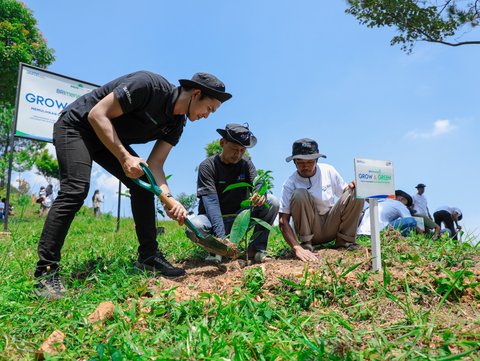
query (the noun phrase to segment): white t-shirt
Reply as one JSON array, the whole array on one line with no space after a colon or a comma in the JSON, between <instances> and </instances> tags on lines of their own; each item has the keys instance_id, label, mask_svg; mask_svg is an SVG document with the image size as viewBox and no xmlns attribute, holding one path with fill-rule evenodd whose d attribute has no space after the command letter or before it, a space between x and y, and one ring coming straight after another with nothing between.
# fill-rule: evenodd
<instances>
[{"instance_id":1,"label":"white t-shirt","mask_svg":"<svg viewBox=\"0 0 480 361\"><path fill-rule=\"evenodd\" d=\"M387 227L389 223L394 221L399 218L411 217L410 213L407 207L401 202L397 200L391 199L386 199L382 200L379 200L378 207L379 219L379 223L380 229ZM365 212L359 227L358 226L357 234L367 235L371 235L370 220L370 210L368 207Z\"/></svg>"},{"instance_id":2,"label":"white t-shirt","mask_svg":"<svg viewBox=\"0 0 480 361\"><path fill-rule=\"evenodd\" d=\"M428 216L428 203L426 198L423 194L421 195L417 193L413 197L413 208L416 212L416 214L420 215L424 215Z\"/></svg>"},{"instance_id":3,"label":"white t-shirt","mask_svg":"<svg viewBox=\"0 0 480 361\"><path fill-rule=\"evenodd\" d=\"M314 197L317 210L320 215L326 214L333 206L338 198L340 198L344 190L348 185L332 165L321 163L316 165L316 171L314 176L305 178L300 176L296 170L283 184L279 213L290 214L290 204L293 193L295 189L307 189L310 194Z\"/></svg>"},{"instance_id":4,"label":"white t-shirt","mask_svg":"<svg viewBox=\"0 0 480 361\"><path fill-rule=\"evenodd\" d=\"M443 206L441 207L440 207L434 212L442 211L446 211L450 214L453 214L454 211L458 213L460 215L462 215L462 213L460 209L455 207Z\"/></svg>"}]
</instances>

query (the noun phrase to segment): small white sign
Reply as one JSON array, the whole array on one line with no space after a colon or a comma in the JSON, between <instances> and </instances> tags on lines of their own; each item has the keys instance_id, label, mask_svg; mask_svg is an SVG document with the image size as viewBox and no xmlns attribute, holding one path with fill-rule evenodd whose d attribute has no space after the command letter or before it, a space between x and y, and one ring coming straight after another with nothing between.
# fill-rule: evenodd
<instances>
[{"instance_id":1,"label":"small white sign","mask_svg":"<svg viewBox=\"0 0 480 361\"><path fill-rule=\"evenodd\" d=\"M395 194L394 184L393 163L392 161L379 160L361 159L355 158L354 161L355 175L357 198L393 198Z\"/></svg>"},{"instance_id":2,"label":"small white sign","mask_svg":"<svg viewBox=\"0 0 480 361\"><path fill-rule=\"evenodd\" d=\"M99 86L25 64L20 63L19 78L16 103L15 136L50 142L52 142L53 134L53 125L57 120L60 113L66 106L74 101L78 98Z\"/></svg>"}]
</instances>

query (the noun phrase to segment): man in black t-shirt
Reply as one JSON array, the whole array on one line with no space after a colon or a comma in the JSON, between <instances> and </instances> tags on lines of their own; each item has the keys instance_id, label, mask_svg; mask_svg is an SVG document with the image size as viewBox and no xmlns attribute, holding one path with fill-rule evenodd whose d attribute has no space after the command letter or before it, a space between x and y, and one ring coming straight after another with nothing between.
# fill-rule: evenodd
<instances>
[{"instance_id":1,"label":"man in black t-shirt","mask_svg":"<svg viewBox=\"0 0 480 361\"><path fill-rule=\"evenodd\" d=\"M257 174L255 167L251 161L243 157L246 149L254 146L257 141L256 137L250 132L247 125L227 124L226 129L216 129L221 136L220 143L222 149L221 153L210 157L203 161L199 167L197 185L197 195L200 199L199 206L199 215L190 219L195 226L205 235L213 233L217 237L223 239L227 238L236 215L242 210L241 202L249 198L253 203L252 217L258 218L272 225L278 212L279 204L278 200L271 194L260 196L255 190L250 198L249 191L246 187L236 188L223 192L229 185L241 182L252 184ZM257 224L254 230L255 237L250 243L248 249L248 257L258 262L265 261L269 230ZM221 256L210 255L206 260L221 261ZM187 236L191 238L196 236L191 231L187 230ZM267 202L271 207L264 206Z\"/></svg>"},{"instance_id":2,"label":"man in black t-shirt","mask_svg":"<svg viewBox=\"0 0 480 361\"><path fill-rule=\"evenodd\" d=\"M163 166L170 151L179 141L188 117L192 121L207 117L218 109L223 102L231 98L231 94L225 92L225 86L219 79L209 73L196 73L191 80L180 79L180 87L176 87L161 76L147 71L139 71L116 79L79 98L63 110L54 126L53 138L60 170L60 190L47 217L38 246L39 260L34 274L38 281L35 287L35 293L42 297L57 299L63 296L64 288L58 276L61 249L73 218L82 205L89 191L92 162L96 162L117 178L130 189L132 210L139 242L137 268L148 270L167 277L177 277L186 274L183 269L172 266L158 249L156 237L154 195L136 184L132 179L144 176L140 163L147 163L159 186L167 196L171 196L165 177ZM129 145L149 142L153 140L157 141L146 161L139 157ZM182 205L175 201L175 205L167 212L168 216L182 225L188 213Z\"/></svg>"}]
</instances>

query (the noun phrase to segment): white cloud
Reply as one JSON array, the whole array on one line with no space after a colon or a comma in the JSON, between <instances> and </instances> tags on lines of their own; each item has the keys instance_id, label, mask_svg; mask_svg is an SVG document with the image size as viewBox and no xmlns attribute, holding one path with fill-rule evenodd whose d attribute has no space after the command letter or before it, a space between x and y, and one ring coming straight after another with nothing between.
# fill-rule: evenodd
<instances>
[{"instance_id":1,"label":"white cloud","mask_svg":"<svg viewBox=\"0 0 480 361\"><path fill-rule=\"evenodd\" d=\"M435 121L431 130L422 132L416 129L407 133L406 136L410 138L419 138L426 139L435 137L443 135L451 132L457 127L448 120L438 120Z\"/></svg>"}]
</instances>

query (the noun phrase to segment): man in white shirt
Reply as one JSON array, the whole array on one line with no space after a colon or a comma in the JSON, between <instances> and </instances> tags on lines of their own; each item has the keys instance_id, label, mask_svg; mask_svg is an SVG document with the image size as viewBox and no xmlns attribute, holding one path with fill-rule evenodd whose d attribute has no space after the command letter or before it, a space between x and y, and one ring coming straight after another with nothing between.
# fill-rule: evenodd
<instances>
[{"instance_id":1,"label":"man in white shirt","mask_svg":"<svg viewBox=\"0 0 480 361\"><path fill-rule=\"evenodd\" d=\"M449 231L450 235L453 239L458 240L457 234L461 230L461 226L458 225L458 221L460 221L463 217L462 211L459 208L446 206L442 206L437 209L434 213L434 217L435 223L441 226L443 222L445 226Z\"/></svg>"},{"instance_id":2,"label":"man in white shirt","mask_svg":"<svg viewBox=\"0 0 480 361\"><path fill-rule=\"evenodd\" d=\"M396 190L395 193L396 199L387 199L379 200L378 206L379 220L379 225L381 230L390 226L399 230L405 238L411 230L415 230L417 226L416 220L412 217L408 208L412 205L412 197L407 193L401 190ZM371 235L370 215L370 211L367 207L357 232L360 235Z\"/></svg>"},{"instance_id":3,"label":"man in white shirt","mask_svg":"<svg viewBox=\"0 0 480 361\"><path fill-rule=\"evenodd\" d=\"M359 245L355 242L356 230L364 203L362 199L356 199L355 182L347 184L333 166L326 164L317 164L318 157L327 158L319 153L317 142L307 137L293 142L292 155L286 158L287 162L294 160L296 170L283 184L279 217L279 224L283 237L293 250L296 256L303 261L313 261L317 259L313 253L313 244L326 243L335 240L335 248L359 249ZM292 216L295 230L291 228L290 221Z\"/></svg>"},{"instance_id":4,"label":"man in white shirt","mask_svg":"<svg viewBox=\"0 0 480 361\"><path fill-rule=\"evenodd\" d=\"M424 223L425 231L434 231L434 235L433 238L435 239L439 238L440 228L433 220L433 218L430 213L428 207L428 203L427 199L424 194L426 185L420 182L416 187L418 193L413 196L413 213L412 211L413 216L422 218Z\"/></svg>"},{"instance_id":5,"label":"man in white shirt","mask_svg":"<svg viewBox=\"0 0 480 361\"><path fill-rule=\"evenodd\" d=\"M417 193L413 197L413 208L415 212L414 216L426 216L430 218L431 219L432 218L429 212L427 199L424 194L426 185L422 183L419 183L415 188L417 189Z\"/></svg>"}]
</instances>

